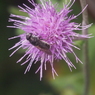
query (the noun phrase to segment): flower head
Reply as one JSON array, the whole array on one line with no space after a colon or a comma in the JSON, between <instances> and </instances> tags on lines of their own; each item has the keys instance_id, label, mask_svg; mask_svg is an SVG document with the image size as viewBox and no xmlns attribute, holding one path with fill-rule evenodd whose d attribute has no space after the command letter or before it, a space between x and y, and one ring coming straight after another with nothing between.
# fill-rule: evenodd
<instances>
[{"instance_id":1,"label":"flower head","mask_svg":"<svg viewBox=\"0 0 95 95\"><path fill-rule=\"evenodd\" d=\"M8 27L14 28L18 28L24 31L24 33L20 35L10 38L8 39L13 39L19 37L20 39L20 41L16 43L13 47L8 50L10 50L14 48L18 48L9 56L12 56L17 50L21 48L26 49L25 53L17 62L17 63L21 61L24 57L27 57L25 62L24 62L20 65L23 65L29 62L29 64L26 69L25 72L29 71L33 63L36 64L37 61L40 61L40 66L35 73L38 73L36 72L40 71L40 80L41 80L43 72L43 70L44 66L46 71L46 63L49 62L51 66L52 70L53 78L56 73L57 76L57 74L53 66L54 59L55 60L60 60L64 59L71 70L71 67L75 67L69 59L66 54L69 53L75 54L74 55L76 59L76 62L80 61L81 62L74 52L73 49L73 47L78 49L80 49L73 45L74 42L72 41L77 38L85 39L86 38L90 38L90 36L88 35L84 35L73 32L76 30L80 30L85 29L91 26L92 25L82 26L80 24L70 21L78 17L82 12L75 16L75 15L68 16L68 12L69 14L71 11L70 9L73 4L75 1L76 0L72 0L73 2L70 1L67 5L64 5L63 9L58 12L57 11L55 7L56 7L56 3L54 6L50 0L48 2L44 2L41 0L41 4L37 4L32 0L28 0L35 8L36 9L31 9L31 8L24 4L23 4L25 8L24 8L20 6L18 7L22 10L21 11L25 12L30 16L28 17L11 14L10 17L16 17L22 20L9 19L10 22L14 22L14 26L10 26ZM84 10L86 8L85 6Z\"/></svg>"}]
</instances>

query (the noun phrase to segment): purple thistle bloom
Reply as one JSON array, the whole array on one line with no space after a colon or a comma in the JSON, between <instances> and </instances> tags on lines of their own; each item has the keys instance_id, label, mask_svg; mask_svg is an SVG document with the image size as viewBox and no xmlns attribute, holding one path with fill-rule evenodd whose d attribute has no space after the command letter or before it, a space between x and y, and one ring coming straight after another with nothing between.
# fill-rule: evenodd
<instances>
[{"instance_id":1,"label":"purple thistle bloom","mask_svg":"<svg viewBox=\"0 0 95 95\"><path fill-rule=\"evenodd\" d=\"M60 60L64 59L71 71L71 67L77 68L73 65L73 64L69 59L66 54L69 53L75 54L74 55L76 59L76 62L79 62L78 61L82 63L76 55L73 50L73 47L77 49L80 49L73 45L75 39L79 38L81 39L90 38L90 36L88 35L84 35L73 32L76 30L81 30L86 29L92 25L82 26L80 24L73 22L70 21L74 19L75 19L84 11L87 6L77 15L73 15L69 16L67 15L73 10L70 10L71 6L74 4L75 0L70 0L70 2L66 5L64 5L63 9L59 12L56 11L56 3L54 6L50 0L48 2L44 2L44 0L40 0L41 2L41 4L37 4L32 0L28 0L35 8L36 9L31 9L31 8L24 4L22 5L26 8L22 8L21 6L18 6L21 10L29 15L29 17L22 16L11 14L10 17L15 17L20 19L22 20L9 19L9 22L14 22L14 26L7 26L13 28L18 28L24 31L24 33L14 37L9 38L9 39L20 38L20 41L18 42L11 48L9 50L16 48L18 48L9 56L12 56L17 50L21 48L26 49L24 56L21 57L17 62L17 63L21 61L24 57L27 57L25 62L24 62L20 65L23 65L29 62L29 64L26 69L25 72L29 71L33 63L36 64L37 61L40 61L41 64L35 73L38 73L36 72L40 71L40 80L42 79L43 73L43 69L44 67L46 71L46 63L49 62L51 64L53 79L55 74L56 76L57 74L53 66L54 60ZM74 2L71 2L72 1Z\"/></svg>"}]
</instances>

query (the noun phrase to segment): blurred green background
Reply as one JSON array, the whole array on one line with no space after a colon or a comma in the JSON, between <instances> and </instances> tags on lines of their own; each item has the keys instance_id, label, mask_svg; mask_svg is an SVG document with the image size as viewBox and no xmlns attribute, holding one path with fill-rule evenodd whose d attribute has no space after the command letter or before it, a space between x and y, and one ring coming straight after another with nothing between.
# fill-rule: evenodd
<instances>
[{"instance_id":1,"label":"blurred green background","mask_svg":"<svg viewBox=\"0 0 95 95\"><path fill-rule=\"evenodd\" d=\"M68 56L77 68L76 70L72 68L73 71L71 73L67 65L63 60L59 62L55 62L54 65L57 72L59 76L57 77L56 75L56 79L52 79L51 68L49 64L47 67L47 71L44 71L44 75L42 81L40 81L39 77L39 73L37 74L35 74L35 72L38 67L37 65L33 65L31 68L30 72L29 72L26 74L24 74L24 70L25 70L28 63L23 66L20 66L21 63L16 64L16 61L24 54L23 50L20 50L14 54L10 59L9 55L13 52L13 50L9 51L7 50L11 47L18 41L20 40L18 39L10 40L10 41L7 39L13 36L17 35L21 32L20 30L7 28L6 26L12 25L12 23L9 23L8 20L10 14L13 13L13 14L26 15L26 14L19 12L19 10L17 6L18 5L22 6L22 3L24 3L31 7L32 8L33 6L27 1L29 0L0 0L0 95L82 95L84 89L83 88L84 84L83 65L84 64L76 63L75 60L74 56L71 55L73 54L68 54ZM89 95L95 95L95 73L94 75L95 69L95 38L94 36L93 38L89 39L89 55L90 63L89 61L90 79L90 85L89 87L90 91ZM94 24L89 28L89 33L91 33L95 36L95 1L93 0L88 0L87 3L88 1L89 22ZM83 42L81 41L74 42L81 50L75 50L75 51L79 58L83 61L82 56L82 48ZM72 8L74 10L70 13L73 14L77 14L81 11L80 4L78 0L76 0L76 1ZM64 0L50 0L54 3L58 2L60 7L62 7L62 2L63 4ZM79 16L75 21L81 23L82 19L81 18L83 17ZM40 0L35 0L35 2L38 2Z\"/></svg>"}]
</instances>

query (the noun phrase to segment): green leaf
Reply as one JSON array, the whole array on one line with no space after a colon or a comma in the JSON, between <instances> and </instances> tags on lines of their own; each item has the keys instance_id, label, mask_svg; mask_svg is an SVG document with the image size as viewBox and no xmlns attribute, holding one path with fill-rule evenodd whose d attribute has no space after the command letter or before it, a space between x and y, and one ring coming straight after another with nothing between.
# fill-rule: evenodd
<instances>
[{"instance_id":1,"label":"green leaf","mask_svg":"<svg viewBox=\"0 0 95 95\"><path fill-rule=\"evenodd\" d=\"M16 7L10 6L12 7L9 7L8 11L10 11L8 12L16 15L19 15L26 16L27 18L28 14L26 13L18 10L22 10Z\"/></svg>"},{"instance_id":2,"label":"green leaf","mask_svg":"<svg viewBox=\"0 0 95 95\"><path fill-rule=\"evenodd\" d=\"M81 95L82 91L83 87L82 89L83 85L83 81L82 77L83 77L81 73L77 73L75 74L69 75L62 77L60 77L60 76L55 79L55 81L53 80L50 81L50 85L57 91L61 93L62 93L62 95L77 95L75 94ZM67 93L68 93L69 94L67 94Z\"/></svg>"},{"instance_id":3,"label":"green leaf","mask_svg":"<svg viewBox=\"0 0 95 95\"><path fill-rule=\"evenodd\" d=\"M62 9L65 3L66 4L71 0L51 0L51 1L54 6L57 2L58 5L56 10L59 11L60 11L61 7ZM40 0L37 0L37 2L41 4ZM46 0L44 1L48 1L50 0Z\"/></svg>"}]
</instances>

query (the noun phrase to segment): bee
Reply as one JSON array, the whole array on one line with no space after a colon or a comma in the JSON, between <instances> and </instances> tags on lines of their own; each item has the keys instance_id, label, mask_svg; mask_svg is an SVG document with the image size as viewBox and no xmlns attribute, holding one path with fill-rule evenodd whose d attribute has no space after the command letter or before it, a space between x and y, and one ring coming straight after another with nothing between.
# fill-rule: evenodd
<instances>
[{"instance_id":1,"label":"bee","mask_svg":"<svg viewBox=\"0 0 95 95\"><path fill-rule=\"evenodd\" d=\"M50 48L50 44L46 42L43 40L42 40L38 37L31 33L27 33L26 35L26 39L34 46L38 48L40 50L45 52L50 55L51 55L51 51L49 50Z\"/></svg>"}]
</instances>

